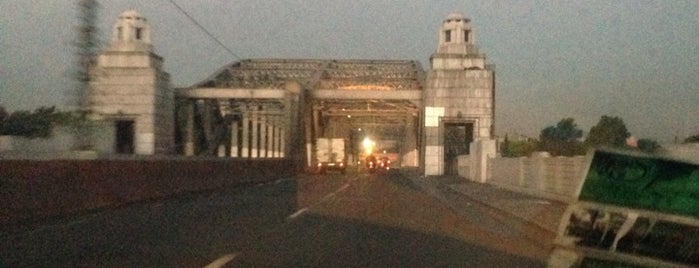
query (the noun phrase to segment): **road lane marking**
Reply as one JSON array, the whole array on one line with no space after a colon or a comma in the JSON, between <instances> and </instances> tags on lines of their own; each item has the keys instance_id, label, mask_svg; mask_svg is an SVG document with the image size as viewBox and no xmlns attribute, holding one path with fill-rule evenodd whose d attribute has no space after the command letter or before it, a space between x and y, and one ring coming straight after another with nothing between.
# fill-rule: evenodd
<instances>
[{"instance_id":1,"label":"road lane marking","mask_svg":"<svg viewBox=\"0 0 699 268\"><path fill-rule=\"evenodd\" d=\"M326 195L323 199L326 200L331 198L335 196L336 193L334 192L332 193L330 193Z\"/></svg>"},{"instance_id":2,"label":"road lane marking","mask_svg":"<svg viewBox=\"0 0 699 268\"><path fill-rule=\"evenodd\" d=\"M350 187L349 183L344 184L344 185L334 192L330 193L326 195L318 202L316 203L323 203L335 197L337 194L346 190ZM294 219L301 215L309 210L308 206L300 209L288 217L289 220Z\"/></svg>"},{"instance_id":3,"label":"road lane marking","mask_svg":"<svg viewBox=\"0 0 699 268\"><path fill-rule=\"evenodd\" d=\"M308 211L308 208L303 208L299 210L288 217L288 219L293 219Z\"/></svg>"},{"instance_id":4,"label":"road lane marking","mask_svg":"<svg viewBox=\"0 0 699 268\"><path fill-rule=\"evenodd\" d=\"M203 267L205 268L218 268L222 267L234 259L240 254L238 253L234 253L232 254L228 254L223 256L211 263L206 266Z\"/></svg>"}]
</instances>

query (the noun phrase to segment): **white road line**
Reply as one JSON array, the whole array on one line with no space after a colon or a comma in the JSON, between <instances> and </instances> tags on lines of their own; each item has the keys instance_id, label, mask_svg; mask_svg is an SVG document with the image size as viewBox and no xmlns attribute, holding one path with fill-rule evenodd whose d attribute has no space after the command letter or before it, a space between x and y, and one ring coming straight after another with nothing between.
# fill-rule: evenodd
<instances>
[{"instance_id":1,"label":"white road line","mask_svg":"<svg viewBox=\"0 0 699 268\"><path fill-rule=\"evenodd\" d=\"M293 219L299 216L309 210L307 209L309 208L303 208L299 210L288 217L288 219Z\"/></svg>"},{"instance_id":2,"label":"white road line","mask_svg":"<svg viewBox=\"0 0 699 268\"><path fill-rule=\"evenodd\" d=\"M330 193L326 195L323 199L324 200L330 199L331 198L335 196L335 195L334 191L333 193Z\"/></svg>"},{"instance_id":3,"label":"white road line","mask_svg":"<svg viewBox=\"0 0 699 268\"><path fill-rule=\"evenodd\" d=\"M232 254L228 254L223 256L211 263L206 266L203 267L205 268L218 268L223 267L223 266L231 261L239 255L239 253L234 253Z\"/></svg>"},{"instance_id":4,"label":"white road line","mask_svg":"<svg viewBox=\"0 0 699 268\"><path fill-rule=\"evenodd\" d=\"M343 191L344 191L350 187L349 183L344 184L344 185L334 192L328 194L321 199L318 203L322 203L328 201L328 200L333 198L339 193ZM304 207L292 214L293 215L288 216L288 219L293 219L301 215L309 210L309 208L308 207Z\"/></svg>"}]
</instances>

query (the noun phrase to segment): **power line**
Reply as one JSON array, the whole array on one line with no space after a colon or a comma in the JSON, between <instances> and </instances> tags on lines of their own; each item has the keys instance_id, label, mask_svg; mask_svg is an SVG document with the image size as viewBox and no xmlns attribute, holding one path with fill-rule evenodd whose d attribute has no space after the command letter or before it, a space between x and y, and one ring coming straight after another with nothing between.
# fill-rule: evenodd
<instances>
[{"instance_id":1,"label":"power line","mask_svg":"<svg viewBox=\"0 0 699 268\"><path fill-rule=\"evenodd\" d=\"M200 28L200 29L212 39L216 42L225 50L234 57L239 60L241 59L241 58L225 45L211 33L187 12L185 10L172 0L168 0L171 4L177 8L180 12L190 19L190 21Z\"/></svg>"}]
</instances>

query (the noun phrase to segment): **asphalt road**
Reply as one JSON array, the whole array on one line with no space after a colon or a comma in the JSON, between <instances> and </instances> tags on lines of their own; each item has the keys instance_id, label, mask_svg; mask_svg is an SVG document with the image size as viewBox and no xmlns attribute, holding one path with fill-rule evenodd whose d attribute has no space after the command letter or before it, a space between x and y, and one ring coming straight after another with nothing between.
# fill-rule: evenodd
<instances>
[{"instance_id":1,"label":"asphalt road","mask_svg":"<svg viewBox=\"0 0 699 268\"><path fill-rule=\"evenodd\" d=\"M135 204L122 208L56 220L8 233L0 233L0 256L8 267L295 267L544 267L550 248L531 239L532 235L515 219L505 217L484 206L451 196L449 204L422 191L404 173L392 172L388 174L368 174L364 173L316 175L300 175L296 178L284 178L265 184L148 203Z\"/></svg>"}]
</instances>

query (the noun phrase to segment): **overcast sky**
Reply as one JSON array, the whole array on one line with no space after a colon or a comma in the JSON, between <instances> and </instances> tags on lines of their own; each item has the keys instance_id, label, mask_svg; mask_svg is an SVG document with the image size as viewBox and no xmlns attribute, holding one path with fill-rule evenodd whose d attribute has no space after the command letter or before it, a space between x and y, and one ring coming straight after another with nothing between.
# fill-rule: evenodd
<instances>
[{"instance_id":1,"label":"overcast sky","mask_svg":"<svg viewBox=\"0 0 699 268\"><path fill-rule=\"evenodd\" d=\"M517 133L537 136L540 130L567 117L573 117L586 134L602 115L622 117L633 136L667 142L699 133L699 15L699 0L648 1L561 1L353 0L174 0L238 56L233 56L193 24L167 0L102 0L99 15L101 38L106 45L111 35L111 28L119 14L130 8L136 9L150 21L155 52L164 58L166 71L170 73L175 87L188 86L206 78L224 65L247 58L394 59L419 60L425 70L429 69L429 56L436 49L439 26L448 13L459 12L471 18L480 50L496 68L496 134ZM10 110L27 110L54 105L63 108L70 104L69 89L75 85L70 76L74 59L72 43L77 25L76 0L0 0L0 104Z\"/></svg>"}]
</instances>

